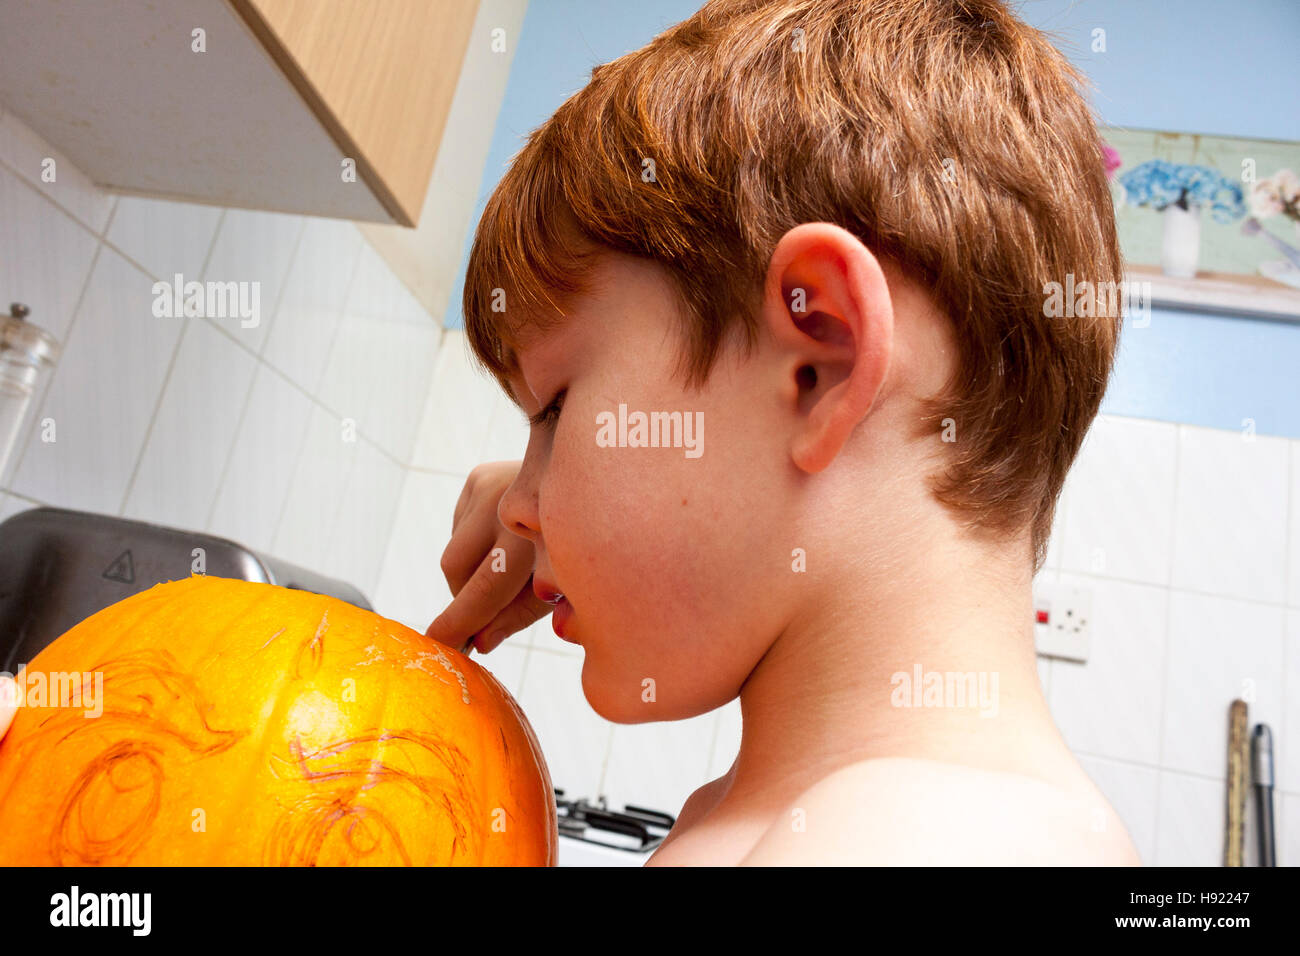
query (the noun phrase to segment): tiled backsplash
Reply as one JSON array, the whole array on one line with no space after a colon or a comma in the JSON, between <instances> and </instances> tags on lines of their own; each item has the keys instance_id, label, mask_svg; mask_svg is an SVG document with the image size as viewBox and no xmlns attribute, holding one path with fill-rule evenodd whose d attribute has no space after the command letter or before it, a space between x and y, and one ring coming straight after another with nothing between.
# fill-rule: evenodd
<instances>
[{"instance_id":1,"label":"tiled backsplash","mask_svg":"<svg viewBox=\"0 0 1300 956\"><path fill-rule=\"evenodd\" d=\"M29 320L55 335L63 353L38 395L3 480L5 515L37 503L88 510L213 533L343 580L374 597L443 332L350 222L104 194L12 115L0 115L0 295L31 307ZM184 281L256 283L260 320L246 329L238 316L156 317L154 282L171 283L178 272ZM45 156L57 159L55 182L44 182L40 175ZM44 420L53 420L56 441L45 440Z\"/></svg>"},{"instance_id":2,"label":"tiled backsplash","mask_svg":"<svg viewBox=\"0 0 1300 956\"><path fill-rule=\"evenodd\" d=\"M1093 427L1067 483L1056 525L1053 558L1041 577L1092 591L1092 648L1087 664L1039 659L1048 701L1065 738L1124 819L1146 864L1216 866L1222 862L1228 705L1236 697L1248 700L1250 723L1269 723L1275 739L1278 860L1282 865L1300 865L1300 634L1300 441L1135 419L1101 417ZM1246 862L1255 860L1254 836L1248 832Z\"/></svg>"},{"instance_id":3,"label":"tiled backsplash","mask_svg":"<svg viewBox=\"0 0 1300 956\"><path fill-rule=\"evenodd\" d=\"M208 531L353 583L385 614L421 631L451 598L438 565L464 479L478 462L522 457L527 438L522 416L469 362L462 332L442 332L350 223L105 195L61 162L56 185L39 181L40 158L51 152L20 124L0 112L0 296L32 306L31 319L64 343L64 353L36 405L0 494L0 519L37 503L86 509ZM1062 734L1124 818L1146 863L1216 865L1222 852L1227 706L1232 697L1251 697L1251 720L1269 722L1277 740L1279 861L1300 866L1300 442L1140 420L1103 418L1093 428L1063 498L1043 580L1087 586L1092 592L1092 651L1087 664L1040 659L1040 672ZM582 650L556 639L545 619L481 659L515 694L537 729L556 784L577 796L597 795L676 813L693 788L727 771L741 738L737 703L689 721L628 726L610 724L591 711L581 691ZM188 278L260 282L262 319L255 329L221 318L158 319L151 314L152 284L180 272ZM47 417L56 421L57 442L42 442L35 424Z\"/></svg>"}]
</instances>

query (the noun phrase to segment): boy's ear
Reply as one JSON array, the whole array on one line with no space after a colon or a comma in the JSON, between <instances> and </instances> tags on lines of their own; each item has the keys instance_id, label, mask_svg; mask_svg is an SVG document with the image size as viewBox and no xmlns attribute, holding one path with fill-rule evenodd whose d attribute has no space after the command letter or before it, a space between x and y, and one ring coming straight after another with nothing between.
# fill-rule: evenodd
<instances>
[{"instance_id":1,"label":"boy's ear","mask_svg":"<svg viewBox=\"0 0 1300 956\"><path fill-rule=\"evenodd\" d=\"M805 472L816 473L828 466L875 403L889 367L893 348L894 313L889 290L879 261L853 234L830 223L806 223L789 230L776 245L768 270L763 310L767 327L785 357L782 362L790 402L800 419L791 447L792 460Z\"/></svg>"}]
</instances>

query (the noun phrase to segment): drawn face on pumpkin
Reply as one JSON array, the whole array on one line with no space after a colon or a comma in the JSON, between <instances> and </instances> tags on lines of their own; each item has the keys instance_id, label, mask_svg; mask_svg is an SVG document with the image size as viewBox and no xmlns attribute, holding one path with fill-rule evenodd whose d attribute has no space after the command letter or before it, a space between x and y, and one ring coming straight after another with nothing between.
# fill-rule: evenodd
<instances>
[{"instance_id":1,"label":"drawn face on pumpkin","mask_svg":"<svg viewBox=\"0 0 1300 956\"><path fill-rule=\"evenodd\" d=\"M548 422L533 423L521 472L501 500L498 514L507 528L533 541L537 554L535 578L556 588L573 607L564 630L585 649L582 685L591 707L609 720L629 723L690 717L730 701L781 628L790 610L792 511L799 475L790 464L774 365L764 369L764 349L745 356L739 348L725 347L703 389L689 390L680 371L683 343L678 306L660 266L644 260L609 252L601 258L590 296L578 299L559 325L525 336L517 348L521 373L511 380L516 399L530 416L543 412L563 393ZM651 419L659 412L658 447L639 446L655 439L653 430L636 433L637 412ZM662 413L677 413L678 431Z\"/></svg>"},{"instance_id":2,"label":"drawn face on pumpkin","mask_svg":"<svg viewBox=\"0 0 1300 956\"><path fill-rule=\"evenodd\" d=\"M0 865L524 865L556 862L556 820L553 788L535 736L514 700L487 671L394 621L326 596L255 582L197 574L144 590L87 618L55 641L22 671L23 685L32 688L0 747ZM95 706L89 709L75 665L96 678Z\"/></svg>"}]
</instances>

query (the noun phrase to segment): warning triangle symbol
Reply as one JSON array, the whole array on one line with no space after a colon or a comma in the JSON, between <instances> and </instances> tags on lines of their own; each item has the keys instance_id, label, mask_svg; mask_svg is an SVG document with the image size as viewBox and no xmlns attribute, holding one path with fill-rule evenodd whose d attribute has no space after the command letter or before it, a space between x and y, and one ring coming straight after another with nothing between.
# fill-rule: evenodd
<instances>
[{"instance_id":1,"label":"warning triangle symbol","mask_svg":"<svg viewBox=\"0 0 1300 956\"><path fill-rule=\"evenodd\" d=\"M128 549L121 553L103 573L103 577L129 584L134 582L134 574L133 563L130 550Z\"/></svg>"}]
</instances>

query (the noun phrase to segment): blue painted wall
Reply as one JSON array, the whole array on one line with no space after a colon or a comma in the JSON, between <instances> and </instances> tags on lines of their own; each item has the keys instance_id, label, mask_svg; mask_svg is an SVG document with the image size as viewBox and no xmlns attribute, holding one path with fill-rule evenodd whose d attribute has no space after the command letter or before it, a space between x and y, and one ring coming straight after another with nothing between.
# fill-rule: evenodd
<instances>
[{"instance_id":1,"label":"blue painted wall","mask_svg":"<svg viewBox=\"0 0 1300 956\"><path fill-rule=\"evenodd\" d=\"M1094 101L1102 122L1112 125L1300 141L1300 54L1300 0L1237 0L1026 0L1015 5L1023 19L1046 31L1095 84ZM1112 413L1237 430L1250 417L1259 433L1300 438L1300 325L1155 309L1148 328L1125 328L1114 378L1102 410ZM655 34L690 15L701 4L693 0L666 0L611 3L607 0L531 0L484 175L475 221L522 139L587 80L592 67L643 45ZM460 304L463 285L457 283L444 321L448 328L463 327ZM1091 51L1092 30L1098 26L1106 30L1106 53ZM472 232L463 250L460 277L467 262Z\"/></svg>"}]
</instances>

